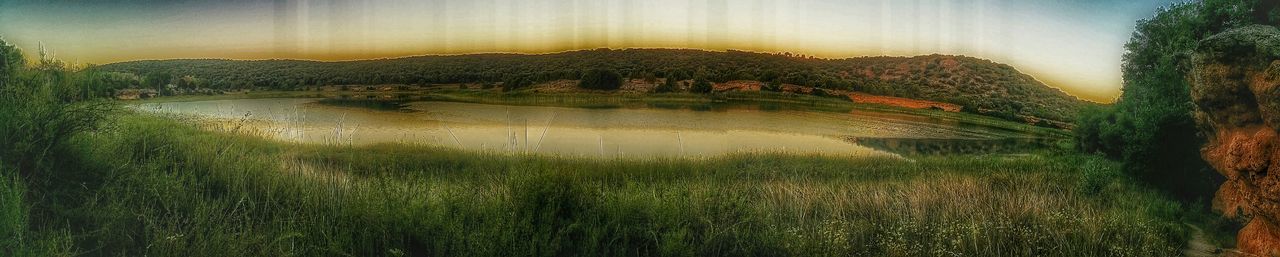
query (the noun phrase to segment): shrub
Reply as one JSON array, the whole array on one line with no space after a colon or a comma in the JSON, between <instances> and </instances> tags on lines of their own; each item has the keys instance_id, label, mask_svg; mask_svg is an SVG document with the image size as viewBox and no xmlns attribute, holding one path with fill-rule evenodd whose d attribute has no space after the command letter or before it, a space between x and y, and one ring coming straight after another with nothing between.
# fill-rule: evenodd
<instances>
[{"instance_id":1,"label":"shrub","mask_svg":"<svg viewBox=\"0 0 1280 257\"><path fill-rule=\"evenodd\" d=\"M831 95L823 89L814 87L811 91L811 95L821 97L826 97Z\"/></svg>"},{"instance_id":2,"label":"shrub","mask_svg":"<svg viewBox=\"0 0 1280 257\"><path fill-rule=\"evenodd\" d=\"M663 83L657 86L653 89L653 93L666 93L675 92L678 87L675 80L667 77Z\"/></svg>"},{"instance_id":3,"label":"shrub","mask_svg":"<svg viewBox=\"0 0 1280 257\"><path fill-rule=\"evenodd\" d=\"M6 86L0 89L0 132L0 146L0 161L18 170L21 175L28 176L47 165L57 146L69 139L73 134L93 128L104 119L113 106L105 101L81 101L86 98L84 88L91 85L79 85L90 82L87 78L94 74L90 73L73 74L60 67L46 67L48 70L29 70L11 69L0 75L7 78ZM7 59L20 53L10 52L0 58ZM1 40L0 45L8 45Z\"/></svg>"},{"instance_id":4,"label":"shrub","mask_svg":"<svg viewBox=\"0 0 1280 257\"><path fill-rule=\"evenodd\" d=\"M18 71L22 67L24 58L20 51L14 46L0 39L0 89L3 89Z\"/></svg>"},{"instance_id":5,"label":"shrub","mask_svg":"<svg viewBox=\"0 0 1280 257\"><path fill-rule=\"evenodd\" d=\"M763 85L762 88L763 91L776 92L781 92L782 90L782 84L780 81L776 80L771 80Z\"/></svg>"},{"instance_id":6,"label":"shrub","mask_svg":"<svg viewBox=\"0 0 1280 257\"><path fill-rule=\"evenodd\" d=\"M511 92L516 90L530 86L534 83L525 76L511 76L506 79L502 85L502 92Z\"/></svg>"},{"instance_id":7,"label":"shrub","mask_svg":"<svg viewBox=\"0 0 1280 257\"><path fill-rule=\"evenodd\" d=\"M690 88L690 92L703 94L707 94L712 93L714 89L711 83L707 80L703 78L699 78L694 81L692 86Z\"/></svg>"},{"instance_id":8,"label":"shrub","mask_svg":"<svg viewBox=\"0 0 1280 257\"><path fill-rule=\"evenodd\" d=\"M622 76L615 71L600 69L593 69L584 74L578 86L585 89L606 90L616 90L621 88L623 81Z\"/></svg>"}]
</instances>

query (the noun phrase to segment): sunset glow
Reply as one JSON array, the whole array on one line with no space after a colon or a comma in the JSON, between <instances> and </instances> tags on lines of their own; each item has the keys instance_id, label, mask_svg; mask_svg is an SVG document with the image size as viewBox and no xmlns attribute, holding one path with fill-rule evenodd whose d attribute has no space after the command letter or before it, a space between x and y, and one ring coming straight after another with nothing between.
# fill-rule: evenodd
<instances>
[{"instance_id":1,"label":"sunset glow","mask_svg":"<svg viewBox=\"0 0 1280 257\"><path fill-rule=\"evenodd\" d=\"M908 1L753 0L741 1L715 0L688 1L666 0L552 1L483 0L389 1L290 1L136 1L128 3L48 3L33 1L0 1L0 36L30 51L42 43L64 61L83 63L107 63L131 60L193 58L349 60L419 55L494 52L542 53L595 48L691 48L713 50L731 49L764 52L788 52L831 58L866 56L910 56L936 53L973 56L1010 64L1053 86L1088 100L1109 102L1119 95L1122 46L1132 32L1131 24L1169 1L1063 1L1053 0L1031 1L999 0L973 1L922 0Z\"/></svg>"}]
</instances>

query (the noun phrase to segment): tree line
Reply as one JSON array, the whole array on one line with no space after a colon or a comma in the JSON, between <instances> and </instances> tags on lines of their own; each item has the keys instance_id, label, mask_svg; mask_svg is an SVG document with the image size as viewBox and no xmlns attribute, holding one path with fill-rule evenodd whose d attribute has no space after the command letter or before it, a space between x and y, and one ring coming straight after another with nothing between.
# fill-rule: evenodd
<instances>
[{"instance_id":1,"label":"tree line","mask_svg":"<svg viewBox=\"0 0 1280 257\"><path fill-rule=\"evenodd\" d=\"M732 51L723 52L667 49L631 49L621 50L597 49L538 55L508 54L484 54L445 56L425 56L390 59L332 62L285 60L238 61L232 60L191 60L135 61L104 65L93 69L119 74L120 85L131 83L153 87L159 84L168 84L176 78L190 78L188 86L221 89L263 89L296 90L323 85L370 85L393 84L419 85L463 83L501 84L510 89L556 80L581 80L593 70L609 70L627 78L661 78L678 81L693 80L720 83L736 80L752 80L778 84L788 84L954 103L968 107L970 111L1010 118L1032 116L1061 121L1070 121L1085 102L1045 85L1007 65L970 57L936 55L912 57L871 57L840 59L824 59L791 55Z\"/></svg>"},{"instance_id":2,"label":"tree line","mask_svg":"<svg viewBox=\"0 0 1280 257\"><path fill-rule=\"evenodd\" d=\"M1176 4L1162 9L1153 17L1138 22L1133 36L1125 46L1122 68L1124 81L1122 95L1116 104L1086 109L1080 116L1075 131L1078 148L1083 151L1101 154L1123 162L1124 169L1140 178L1188 200L1211 196L1221 179L1202 159L1199 151L1205 140L1199 135L1193 116L1193 107L1187 75L1191 67L1191 57L1201 40L1224 31L1253 24L1280 25L1280 12L1275 1L1265 0L1203 0Z\"/></svg>"}]
</instances>

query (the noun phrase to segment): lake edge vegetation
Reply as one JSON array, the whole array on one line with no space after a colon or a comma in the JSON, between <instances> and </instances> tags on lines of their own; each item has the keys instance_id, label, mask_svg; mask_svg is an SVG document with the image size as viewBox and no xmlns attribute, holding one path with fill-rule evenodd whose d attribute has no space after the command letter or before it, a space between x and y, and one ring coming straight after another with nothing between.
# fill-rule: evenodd
<instances>
[{"instance_id":1,"label":"lake edge vegetation","mask_svg":"<svg viewBox=\"0 0 1280 257\"><path fill-rule=\"evenodd\" d=\"M1078 150L1118 161L1125 173L1168 194L1178 200L1201 209L1200 213L1209 214L1211 207L1212 197L1224 178L1212 169L1199 155L1205 140L1194 120L1188 75L1192 65L1192 56L1202 40L1227 30L1253 25L1280 26L1280 2L1264 0L1199 0L1173 4L1159 10L1151 17L1138 22L1133 35L1125 47L1122 68L1124 81L1121 96L1115 104L1085 108L1080 115L1073 132ZM1238 221L1205 214L1198 223L1206 227L1210 237L1222 245L1231 245L1242 224Z\"/></svg>"},{"instance_id":2,"label":"lake edge vegetation","mask_svg":"<svg viewBox=\"0 0 1280 257\"><path fill-rule=\"evenodd\" d=\"M1179 254L1190 234L1184 223L1206 225L1213 232L1232 223L1200 216L1207 204L1177 187L1202 189L1213 173L1193 163L1156 161L1176 156L1179 161L1192 161L1200 143L1186 117L1185 53L1203 36L1246 24L1277 24L1280 12L1258 0L1206 0L1175 5L1140 23L1125 58L1125 94L1117 104L1088 110L1079 118L1075 143L1085 154L1054 151L1027 156L988 155L899 159L858 159L777 154L743 154L701 159L593 160L539 156L482 154L415 145L340 146L279 143L246 134L201 129L180 117L157 117L119 110L118 103L99 100L120 81L171 81L174 73L122 74L98 68L72 69L48 57L28 66L14 46L0 42L0 142L7 146L0 154L0 256L138 255L179 256L263 255L483 256L644 255L685 256L799 255L952 256L1167 256ZM515 95L538 78L481 76L481 83ZM684 85L671 84L672 90L738 76L715 70ZM197 86L203 78L180 76L179 82ZM783 79L765 80L769 87L781 86ZM1155 173L1170 165L1178 165L1173 172ZM631 50L596 50L614 54Z\"/></svg>"},{"instance_id":3,"label":"lake edge vegetation","mask_svg":"<svg viewBox=\"0 0 1280 257\"><path fill-rule=\"evenodd\" d=\"M655 85L655 92L683 91L702 94L713 93L713 84L740 81L753 81L765 84L759 89L783 89L783 85L805 87L804 92L824 96L835 90L943 102L964 106L964 111L1021 122L1051 121L1064 124L1073 121L1079 109L1093 104L1046 85L1008 65L966 56L933 55L910 57L866 57L839 59L826 59L783 53L759 53L729 50L722 52L682 49L596 49L547 54L485 54L411 57L360 61L325 62L293 60L267 60L249 61L204 59L186 60L132 61L91 67L113 75L101 90L105 93L132 88L148 89L158 93L183 91L202 92L253 90L313 90L320 87L337 86L343 87L422 86L457 84L477 84L483 89L500 87L503 92L512 92L535 85L565 80L581 81L589 75L593 81L601 75L618 75L625 81L638 80ZM594 82L587 82L583 88L602 90L616 89L612 86L596 87Z\"/></svg>"},{"instance_id":4,"label":"lake edge vegetation","mask_svg":"<svg viewBox=\"0 0 1280 257\"><path fill-rule=\"evenodd\" d=\"M1187 234L1180 222L1182 205L1119 175L1113 163L1093 157L1051 152L1044 155L927 157L914 160L807 156L780 154L744 154L702 159L598 160L517 155L497 155L410 145L380 145L365 147L287 144L238 133L203 130L179 117L154 117L117 109L117 103L94 100L90 90L98 73L92 70L74 71L50 60L5 77L0 108L7 134L5 145L31 144L50 151L33 157L30 151L7 151L0 155L0 227L6 228L0 238L6 256L37 256L382 255L386 256L457 255L475 256L648 255L688 256L797 255L1019 255L1064 256L1097 255L1164 256L1180 251Z\"/></svg>"}]
</instances>

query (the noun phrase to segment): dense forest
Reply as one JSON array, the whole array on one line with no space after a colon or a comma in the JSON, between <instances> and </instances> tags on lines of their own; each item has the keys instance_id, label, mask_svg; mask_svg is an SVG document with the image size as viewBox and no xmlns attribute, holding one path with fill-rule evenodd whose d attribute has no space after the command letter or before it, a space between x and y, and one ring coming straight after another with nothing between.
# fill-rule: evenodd
<instances>
[{"instance_id":1,"label":"dense forest","mask_svg":"<svg viewBox=\"0 0 1280 257\"><path fill-rule=\"evenodd\" d=\"M1116 104L1097 108L1087 108L1078 121L1076 132L1078 144L1082 151L1101 154L1123 161L1125 170L1188 200L1212 195L1221 177L1213 172L1200 157L1200 148L1204 143L1193 117L1190 87L1187 78L1193 52L1205 38L1224 31L1253 24L1280 25L1280 2L1256 0L1206 0L1179 4L1162 9L1154 16L1139 22L1131 39L1125 46L1122 68L1124 81L1123 94Z\"/></svg>"},{"instance_id":2,"label":"dense forest","mask_svg":"<svg viewBox=\"0 0 1280 257\"><path fill-rule=\"evenodd\" d=\"M698 50L644 49L613 50L599 49L535 55L511 54L484 54L445 56L423 56L392 59L334 62L287 60L238 61L232 60L186 60L136 61L104 65L91 69L117 73L116 82L103 82L117 88L139 85L154 87L172 84L184 87L202 87L218 89L273 89L294 90L323 85L366 85L397 84L420 85L458 83L499 83L517 81L524 85L564 79L579 80L590 70L608 69L630 78L668 78L717 82L752 80L864 92L874 94L962 104L969 111L1018 120L1030 116L1059 121L1071 121L1080 107L1087 103L1044 84L1010 66L971 57L936 55L912 57L872 57L841 59L824 59L788 54L773 54L736 51L719 52Z\"/></svg>"}]
</instances>

